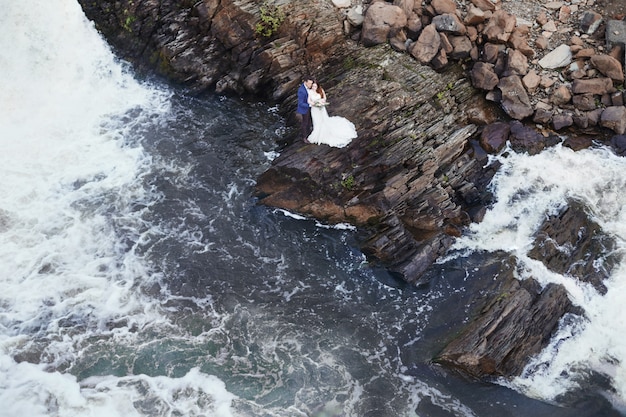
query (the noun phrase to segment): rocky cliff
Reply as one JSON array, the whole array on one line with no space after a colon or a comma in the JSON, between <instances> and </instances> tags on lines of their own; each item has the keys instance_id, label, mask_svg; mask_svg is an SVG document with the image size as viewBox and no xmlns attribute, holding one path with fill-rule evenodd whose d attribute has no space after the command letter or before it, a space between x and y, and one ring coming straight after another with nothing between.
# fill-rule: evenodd
<instances>
[{"instance_id":1,"label":"rocky cliff","mask_svg":"<svg viewBox=\"0 0 626 417\"><path fill-rule=\"evenodd\" d=\"M496 13L499 1L460 2L465 8L441 1L351 2L316 0L280 0L261 2L249 0L134 0L102 1L80 0L83 10L119 53L142 70L153 71L194 90L255 96L279 104L282 112L291 122L296 90L304 73L318 78L330 97L329 113L345 116L356 124L359 137L344 149L298 143L289 133L280 156L257 181L259 203L280 207L331 222L349 222L359 227L364 253L411 283L423 285L423 274L470 222L479 221L491 198L485 187L498 167L488 164L487 154L499 152L508 140L515 150L535 152L560 140L549 127L539 132L516 120L549 110L529 99L519 103L518 97L529 94L519 74L510 73L513 68L524 67L524 59L513 52L506 54L498 33L512 33L510 12ZM503 280L492 292L493 299L482 306L474 323L444 350L438 360L477 376L518 374L527 358L546 344L560 317L571 309L563 287L540 289L535 285ZM483 343L485 325L495 330L488 336L508 341L502 344ZM484 42L477 35L488 29L490 19L501 21ZM486 43L495 45L492 51L494 62L481 58ZM607 137L619 133L621 118L618 110L614 129ZM496 317L518 310L495 326ZM572 140L571 147L591 143ZM492 96L483 91L493 83ZM518 50L529 45L525 37ZM626 143L617 136L612 143ZM546 121L554 123L554 111ZM512 54L519 60L507 61Z\"/></svg>"}]
</instances>

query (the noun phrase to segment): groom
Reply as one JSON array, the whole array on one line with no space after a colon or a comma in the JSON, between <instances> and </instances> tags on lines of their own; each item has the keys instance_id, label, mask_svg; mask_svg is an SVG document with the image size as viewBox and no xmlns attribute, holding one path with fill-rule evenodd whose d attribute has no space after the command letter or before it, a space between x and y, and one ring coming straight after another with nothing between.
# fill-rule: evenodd
<instances>
[{"instance_id":1,"label":"groom","mask_svg":"<svg viewBox=\"0 0 626 417\"><path fill-rule=\"evenodd\" d=\"M301 139L308 144L307 136L308 137L312 130L312 122L310 108L308 101L308 91L313 83L312 77L305 77L298 90L297 96L298 96L297 114L301 124Z\"/></svg>"}]
</instances>

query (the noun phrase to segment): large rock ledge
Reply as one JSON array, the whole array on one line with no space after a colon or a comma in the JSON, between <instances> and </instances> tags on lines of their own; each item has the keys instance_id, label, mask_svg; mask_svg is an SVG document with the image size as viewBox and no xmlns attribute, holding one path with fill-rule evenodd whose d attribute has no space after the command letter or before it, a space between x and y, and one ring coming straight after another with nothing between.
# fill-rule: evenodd
<instances>
[{"instance_id":1,"label":"large rock ledge","mask_svg":"<svg viewBox=\"0 0 626 417\"><path fill-rule=\"evenodd\" d=\"M523 42L506 44L501 36L513 34L511 13L495 13L500 1L378 1L270 0L284 15L284 23L269 37L258 34L262 2L254 0L79 0L86 14L122 57L134 63L138 69L157 73L198 92L207 90L259 97L281 104L282 112L290 121L295 107L295 94L303 74L315 74L330 95L330 112L353 120L360 136L342 150L287 140L280 155L257 181L258 201L332 222L350 222L360 228L364 253L413 284L424 284L424 273L471 221L480 221L491 198L485 188L498 167L488 164L488 153L498 153L508 141L515 150L535 153L560 141L554 130L570 128L575 120L596 139L604 139L621 154L626 153L626 137L622 135L624 107L607 113L606 120L590 106L620 107L615 88L619 75L615 74L601 94L576 80L559 89L518 80L530 71L523 55L532 32L522 29ZM574 311L562 286L541 287L530 279L521 283L503 270L501 280L485 280L487 299L472 315L472 321L441 352L436 360L479 378L519 374L528 358L544 347L564 314ZM530 256L543 261L548 268L577 276L603 291L602 280L585 248L610 246L580 209L570 209L546 223ZM569 138L565 145L577 149L591 145L591 136ZM571 77L596 77L599 69L572 70ZM596 44L600 41L582 36L569 49ZM538 131L515 119L531 118L544 126ZM563 254L557 252L574 236L581 239L568 243L580 249ZM379 21L373 13L391 7L394 13ZM545 7L541 20L557 12ZM562 233L558 230L584 230L594 233ZM530 93L522 104L510 100ZM488 23L492 16L500 33ZM597 58L596 67L608 59ZM586 65L582 53L577 62ZM555 38L569 34L556 31ZM533 8L543 2L532 0ZM527 2L506 2L514 6Z\"/></svg>"}]
</instances>

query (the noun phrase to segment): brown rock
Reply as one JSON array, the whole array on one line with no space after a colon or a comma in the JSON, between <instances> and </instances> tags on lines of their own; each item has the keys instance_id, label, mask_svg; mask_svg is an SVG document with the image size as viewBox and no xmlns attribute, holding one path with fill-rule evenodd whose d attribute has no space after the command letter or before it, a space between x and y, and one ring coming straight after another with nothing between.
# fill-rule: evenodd
<instances>
[{"instance_id":1,"label":"brown rock","mask_svg":"<svg viewBox=\"0 0 626 417\"><path fill-rule=\"evenodd\" d=\"M489 91L494 89L498 85L499 79L493 69L493 64L485 63L480 61L475 63L470 73L471 82L474 87Z\"/></svg>"},{"instance_id":2,"label":"brown rock","mask_svg":"<svg viewBox=\"0 0 626 417\"><path fill-rule=\"evenodd\" d=\"M513 75L500 79L498 86L502 94L501 105L505 112L514 119L521 120L533 114L533 109L526 91L518 75Z\"/></svg>"},{"instance_id":3,"label":"brown rock","mask_svg":"<svg viewBox=\"0 0 626 417\"><path fill-rule=\"evenodd\" d=\"M572 12L570 6L565 5L561 7L559 11L558 20L563 23L567 23L569 20Z\"/></svg>"},{"instance_id":4,"label":"brown rock","mask_svg":"<svg viewBox=\"0 0 626 417\"><path fill-rule=\"evenodd\" d=\"M571 93L568 87L564 85L560 85L555 88L551 96L550 101L557 106L561 106L569 103L572 97Z\"/></svg>"},{"instance_id":5,"label":"brown rock","mask_svg":"<svg viewBox=\"0 0 626 417\"><path fill-rule=\"evenodd\" d=\"M577 59L581 59L589 58L594 55L596 54L595 49L591 48L583 48L585 49L581 49L577 52L576 53L574 57Z\"/></svg>"},{"instance_id":6,"label":"brown rock","mask_svg":"<svg viewBox=\"0 0 626 417\"><path fill-rule=\"evenodd\" d=\"M548 40L545 36L541 35L538 35L535 41L535 46L539 49L543 50L547 49L548 45Z\"/></svg>"},{"instance_id":7,"label":"brown rock","mask_svg":"<svg viewBox=\"0 0 626 417\"><path fill-rule=\"evenodd\" d=\"M533 93L537 88L539 85L541 78L534 70L530 70L522 79L522 82L529 93Z\"/></svg>"},{"instance_id":8,"label":"brown rock","mask_svg":"<svg viewBox=\"0 0 626 417\"><path fill-rule=\"evenodd\" d=\"M535 113L533 119L534 123L547 124L552 120L553 112L545 109L539 108L535 110Z\"/></svg>"},{"instance_id":9,"label":"brown rock","mask_svg":"<svg viewBox=\"0 0 626 417\"><path fill-rule=\"evenodd\" d=\"M478 38L478 31L475 27L471 26L468 26L466 27L467 31L467 35L471 42L472 40L473 44Z\"/></svg>"},{"instance_id":10,"label":"brown rock","mask_svg":"<svg viewBox=\"0 0 626 417\"><path fill-rule=\"evenodd\" d=\"M548 18L544 10L536 17L536 22L541 26L543 26L548 22Z\"/></svg>"},{"instance_id":11,"label":"brown rock","mask_svg":"<svg viewBox=\"0 0 626 417\"><path fill-rule=\"evenodd\" d=\"M620 135L626 133L626 107L622 106L612 106L608 107L602 112L600 120L600 126L610 129Z\"/></svg>"},{"instance_id":12,"label":"brown rock","mask_svg":"<svg viewBox=\"0 0 626 417\"><path fill-rule=\"evenodd\" d=\"M575 108L583 111L587 111L595 109L597 107L596 102L594 95L589 93L579 94L573 96L572 101Z\"/></svg>"},{"instance_id":13,"label":"brown rock","mask_svg":"<svg viewBox=\"0 0 626 417\"><path fill-rule=\"evenodd\" d=\"M539 154L545 147L545 141L543 136L534 129L524 125L516 120L510 123L511 129L509 140L513 149L518 152L526 152L532 155Z\"/></svg>"},{"instance_id":14,"label":"brown rock","mask_svg":"<svg viewBox=\"0 0 626 417\"><path fill-rule=\"evenodd\" d=\"M430 66L431 64L434 69L438 70L442 69L447 66L449 62L447 53L442 49L440 49L436 56L430 61Z\"/></svg>"},{"instance_id":15,"label":"brown rock","mask_svg":"<svg viewBox=\"0 0 626 417\"><path fill-rule=\"evenodd\" d=\"M621 63L616 59L608 55L601 54L603 55L595 55L590 58L591 63L599 72L615 81L621 82L624 81L624 71Z\"/></svg>"},{"instance_id":16,"label":"brown rock","mask_svg":"<svg viewBox=\"0 0 626 417\"><path fill-rule=\"evenodd\" d=\"M572 115L567 113L562 113L564 114L558 114L553 116L552 121L553 126L556 131L560 130L563 128L568 127L573 125L573 120Z\"/></svg>"},{"instance_id":17,"label":"brown rock","mask_svg":"<svg viewBox=\"0 0 626 417\"><path fill-rule=\"evenodd\" d=\"M456 12L456 3L452 0L432 0L431 5L437 15L446 14L452 14Z\"/></svg>"},{"instance_id":18,"label":"brown rock","mask_svg":"<svg viewBox=\"0 0 626 417\"><path fill-rule=\"evenodd\" d=\"M614 90L613 83L610 78L594 78L592 79L588 79L574 80L572 84L572 93L576 94L593 93L591 94L601 95L615 91Z\"/></svg>"},{"instance_id":19,"label":"brown rock","mask_svg":"<svg viewBox=\"0 0 626 417\"><path fill-rule=\"evenodd\" d=\"M464 24L474 26L484 22L486 19L485 12L479 8L470 6L467 12L467 14L464 20Z\"/></svg>"},{"instance_id":20,"label":"brown rock","mask_svg":"<svg viewBox=\"0 0 626 417\"><path fill-rule=\"evenodd\" d=\"M470 56L470 52L474 46L467 36L451 36L450 41L453 47L453 51L450 55L451 58L457 60L462 60Z\"/></svg>"},{"instance_id":21,"label":"brown rock","mask_svg":"<svg viewBox=\"0 0 626 417\"><path fill-rule=\"evenodd\" d=\"M497 123L490 124L484 127L479 140L481 146L487 153L496 154L504 148L509 137L510 130L510 126L508 123L500 122L495 122Z\"/></svg>"},{"instance_id":22,"label":"brown rock","mask_svg":"<svg viewBox=\"0 0 626 417\"><path fill-rule=\"evenodd\" d=\"M407 17L403 9L397 6L389 4L385 2L376 2L367 8L362 29L362 35L361 39L364 46L373 46L387 42L388 38L396 35L398 31L405 27L407 23Z\"/></svg>"},{"instance_id":23,"label":"brown rock","mask_svg":"<svg viewBox=\"0 0 626 417\"><path fill-rule=\"evenodd\" d=\"M487 40L499 43L506 43L514 30L516 25L516 17L513 15L503 10L497 10L487 24L482 34L487 38Z\"/></svg>"},{"instance_id":24,"label":"brown rock","mask_svg":"<svg viewBox=\"0 0 626 417\"><path fill-rule=\"evenodd\" d=\"M495 64L501 51L504 51L504 46L492 43L486 43L482 49L481 56L481 60L488 63Z\"/></svg>"},{"instance_id":25,"label":"brown rock","mask_svg":"<svg viewBox=\"0 0 626 417\"><path fill-rule=\"evenodd\" d=\"M517 28L511 35L508 41L508 45L514 49L519 51L523 54L528 57L534 57L535 52L529 45L527 39L527 35Z\"/></svg>"},{"instance_id":26,"label":"brown rock","mask_svg":"<svg viewBox=\"0 0 626 417\"><path fill-rule=\"evenodd\" d=\"M443 33L439 33L441 41L441 45L440 49L444 51L447 54L451 54L454 49L453 45L451 43L449 38L447 34Z\"/></svg>"},{"instance_id":27,"label":"brown rock","mask_svg":"<svg viewBox=\"0 0 626 417\"><path fill-rule=\"evenodd\" d=\"M489 0L471 0L471 1L475 6L484 11L495 11L496 7L496 3Z\"/></svg>"},{"instance_id":28,"label":"brown rock","mask_svg":"<svg viewBox=\"0 0 626 417\"><path fill-rule=\"evenodd\" d=\"M509 48L507 56L507 63L505 73L507 75L511 75L515 74L518 75L523 76L527 74L529 65L527 57L518 50Z\"/></svg>"},{"instance_id":29,"label":"brown rock","mask_svg":"<svg viewBox=\"0 0 626 417\"><path fill-rule=\"evenodd\" d=\"M434 25L430 24L424 28L418 39L413 45L410 52L413 57L423 64L426 64L432 60L437 54L441 45L441 38Z\"/></svg>"}]
</instances>

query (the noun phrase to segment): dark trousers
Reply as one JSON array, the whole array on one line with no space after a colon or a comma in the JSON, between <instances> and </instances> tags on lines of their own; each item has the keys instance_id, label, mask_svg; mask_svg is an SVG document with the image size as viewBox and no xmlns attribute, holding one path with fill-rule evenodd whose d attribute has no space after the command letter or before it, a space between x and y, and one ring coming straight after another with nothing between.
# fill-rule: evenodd
<instances>
[{"instance_id":1,"label":"dark trousers","mask_svg":"<svg viewBox=\"0 0 626 417\"><path fill-rule=\"evenodd\" d=\"M301 127L301 139L304 140L309 136L312 131L312 121L311 114L310 110L305 114L298 113L299 119L300 117Z\"/></svg>"}]
</instances>

